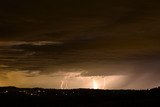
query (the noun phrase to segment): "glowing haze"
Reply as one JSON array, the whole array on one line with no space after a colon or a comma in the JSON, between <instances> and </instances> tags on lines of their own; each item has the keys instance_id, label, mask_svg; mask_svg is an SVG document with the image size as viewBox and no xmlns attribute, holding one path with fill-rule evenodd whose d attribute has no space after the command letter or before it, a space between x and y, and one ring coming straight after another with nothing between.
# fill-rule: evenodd
<instances>
[{"instance_id":1,"label":"glowing haze","mask_svg":"<svg viewBox=\"0 0 160 107\"><path fill-rule=\"evenodd\" d=\"M79 0L22 0L2 0L0 4L0 82L0 86L34 87L67 89L76 88L110 89L143 89L155 87L160 85L160 31L159 33L160 25L160 13L159 0Z\"/></svg>"}]
</instances>

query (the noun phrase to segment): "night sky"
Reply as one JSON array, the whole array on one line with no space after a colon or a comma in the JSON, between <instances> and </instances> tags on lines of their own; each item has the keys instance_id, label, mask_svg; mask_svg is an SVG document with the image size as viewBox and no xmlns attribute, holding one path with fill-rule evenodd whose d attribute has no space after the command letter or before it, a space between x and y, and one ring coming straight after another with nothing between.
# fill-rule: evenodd
<instances>
[{"instance_id":1,"label":"night sky","mask_svg":"<svg viewBox=\"0 0 160 107\"><path fill-rule=\"evenodd\" d=\"M0 3L0 86L32 87L51 88L76 88L125 89L143 89L155 87L160 85L160 9L160 0L1 0Z\"/></svg>"}]
</instances>

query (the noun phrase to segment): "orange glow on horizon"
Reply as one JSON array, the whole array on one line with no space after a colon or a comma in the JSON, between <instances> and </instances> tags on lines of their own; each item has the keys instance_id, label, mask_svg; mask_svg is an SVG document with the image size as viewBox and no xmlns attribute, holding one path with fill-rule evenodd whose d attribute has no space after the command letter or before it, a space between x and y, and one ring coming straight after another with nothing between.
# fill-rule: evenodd
<instances>
[{"instance_id":1,"label":"orange glow on horizon","mask_svg":"<svg viewBox=\"0 0 160 107\"><path fill-rule=\"evenodd\" d=\"M98 86L98 82L97 84L96 80L93 79L93 89L98 89L99 87Z\"/></svg>"},{"instance_id":2,"label":"orange glow on horizon","mask_svg":"<svg viewBox=\"0 0 160 107\"><path fill-rule=\"evenodd\" d=\"M11 86L22 87L26 88L31 87L49 88L64 89L70 89L83 88L102 89L113 89L115 88L124 82L126 78L126 76L82 76L80 72L77 73L73 72L61 72L50 74L43 75L39 74L33 75L35 76L30 76L29 72L25 71L14 71L12 72L8 72L2 75L1 73L0 78L0 86Z\"/></svg>"}]
</instances>

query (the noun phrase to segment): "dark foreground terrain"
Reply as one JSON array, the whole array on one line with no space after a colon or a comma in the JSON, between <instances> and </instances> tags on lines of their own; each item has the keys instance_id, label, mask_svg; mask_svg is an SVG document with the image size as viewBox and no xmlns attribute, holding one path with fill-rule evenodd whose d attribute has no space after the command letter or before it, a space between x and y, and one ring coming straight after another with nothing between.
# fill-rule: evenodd
<instances>
[{"instance_id":1,"label":"dark foreground terrain","mask_svg":"<svg viewBox=\"0 0 160 107\"><path fill-rule=\"evenodd\" d=\"M101 90L83 89L63 90L49 89L31 88L33 89L25 88L5 87L1 87L0 90L0 107L4 107L8 106L13 107L32 107L30 106L37 107L41 107L39 106L48 107L105 107L115 107L119 106L126 107L135 107L139 106L144 107L159 107L160 105L160 88L156 88L148 90Z\"/></svg>"}]
</instances>

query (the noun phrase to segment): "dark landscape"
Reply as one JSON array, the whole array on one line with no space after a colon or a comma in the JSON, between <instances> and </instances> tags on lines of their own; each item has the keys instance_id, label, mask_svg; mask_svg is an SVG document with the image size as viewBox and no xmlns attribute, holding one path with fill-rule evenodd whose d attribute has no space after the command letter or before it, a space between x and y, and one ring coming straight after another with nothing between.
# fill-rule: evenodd
<instances>
[{"instance_id":1,"label":"dark landscape","mask_svg":"<svg viewBox=\"0 0 160 107\"><path fill-rule=\"evenodd\" d=\"M155 88L146 90L104 90L84 89L52 89L32 88L26 88L6 87L1 87L0 90L0 97L1 107L11 106L18 107L28 107L32 106L37 107L41 106L46 107L46 106L57 107L105 107L103 106L110 107L118 106L129 107L135 107L139 106L144 107L151 107L156 106L158 107L160 99L160 87Z\"/></svg>"}]
</instances>

